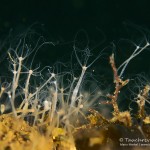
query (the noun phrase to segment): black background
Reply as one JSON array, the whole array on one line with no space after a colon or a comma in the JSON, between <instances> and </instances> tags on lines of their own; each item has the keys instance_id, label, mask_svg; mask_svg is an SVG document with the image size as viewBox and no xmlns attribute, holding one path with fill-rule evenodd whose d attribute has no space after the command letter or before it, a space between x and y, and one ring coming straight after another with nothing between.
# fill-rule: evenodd
<instances>
[{"instance_id":1,"label":"black background","mask_svg":"<svg viewBox=\"0 0 150 150\"><path fill-rule=\"evenodd\" d=\"M84 29L89 36L89 41L91 41L91 47L103 48L108 44L122 38L131 38L127 35L127 31L125 25L133 26L130 30L132 35L138 42L140 36L136 36L132 30L137 30L137 25L145 29L150 29L150 7L149 0L0 0L0 36L2 40L6 36L11 31L9 30L14 30L16 34L20 33L31 25L35 24L39 24L42 31L47 39L54 42L59 43L56 47L52 47L43 49L39 54L38 58L46 65L53 63L58 59L63 58L65 61L65 56L70 55L72 49L75 36L81 29ZM149 52L147 52L138 58L136 63L132 64L130 70L136 69L135 73L143 71L149 71ZM99 47L99 44L103 38L103 34L106 38L105 41L106 45L100 44L102 46ZM1 49L0 53L4 53ZM128 50L125 51L128 53ZM143 38L141 35L141 39ZM121 57L120 55L117 57ZM128 34L130 35L129 31ZM125 55L125 53L122 54Z\"/></svg>"}]
</instances>

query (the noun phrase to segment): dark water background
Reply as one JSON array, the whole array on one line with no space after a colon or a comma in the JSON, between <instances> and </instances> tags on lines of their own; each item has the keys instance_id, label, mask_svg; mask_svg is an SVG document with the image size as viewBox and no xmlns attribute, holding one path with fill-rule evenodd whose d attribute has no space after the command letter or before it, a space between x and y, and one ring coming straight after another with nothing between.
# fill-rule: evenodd
<instances>
[{"instance_id":1,"label":"dark water background","mask_svg":"<svg viewBox=\"0 0 150 150\"><path fill-rule=\"evenodd\" d=\"M133 45L130 41L137 44L143 46L146 40L149 41L150 31L150 4L149 0L0 0L0 60L1 65L0 74L5 75L3 71L8 69L7 59L8 57L7 52L9 47L15 47L20 38L21 39L27 32L28 36L26 39L27 44L33 48L41 34L44 38L41 42L46 41L51 41L56 46L50 45L46 45L41 48L36 55L35 64L40 62L42 66L54 64L56 61L65 62L69 62L71 58L71 55L74 45L80 49L90 48L93 53L93 59L97 56L102 49L106 48L106 54L90 68L89 72L95 70L95 74L102 75L101 78L108 81L112 79L112 74L108 59L112 51L116 56L116 62L118 66L127 58L128 58L134 49ZM131 62L126 71L126 77L130 76L131 77L144 71L148 76L150 72L150 51L149 48ZM77 60L72 59L73 66ZM7 72L6 76L10 76Z\"/></svg>"}]
</instances>

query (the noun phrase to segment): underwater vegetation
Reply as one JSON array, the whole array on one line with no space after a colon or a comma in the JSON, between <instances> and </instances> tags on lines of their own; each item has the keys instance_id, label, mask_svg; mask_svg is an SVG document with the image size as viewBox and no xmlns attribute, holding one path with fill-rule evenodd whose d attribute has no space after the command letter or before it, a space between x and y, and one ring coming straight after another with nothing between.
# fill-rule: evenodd
<instances>
[{"instance_id":1,"label":"underwater vegetation","mask_svg":"<svg viewBox=\"0 0 150 150\"><path fill-rule=\"evenodd\" d=\"M66 63L58 62L53 66L46 66L42 68L38 65L34 65L34 60L39 50L44 44L55 44L51 42L41 42L41 36L33 48L26 40L26 37L20 39L16 45L11 46L8 48L5 62L9 72L6 77L4 74L4 63L1 62L0 95L0 150L13 150L17 149L32 150L85 150L134 149L138 150L145 149L149 149L150 145L150 113L149 115L150 84L147 78L141 75L133 77L131 82L130 77L125 76L126 70L132 60L136 59L136 57L150 48L150 44L146 38L138 43L130 42L132 50L130 55L120 64L116 63L117 57L114 52L108 56L105 48L99 52L95 57L88 46L83 49L78 48L76 44L73 45L72 60L76 59L76 64L72 63ZM95 64L101 63L103 57L107 57L108 62L111 72L111 88L110 90L108 84L103 86L99 85L101 84L91 72L90 68ZM127 95L126 97L120 96L125 90L130 91L131 97ZM127 105L127 109L122 109L120 105ZM132 91L128 86L132 82ZM107 80L104 75L103 80Z\"/></svg>"}]
</instances>

